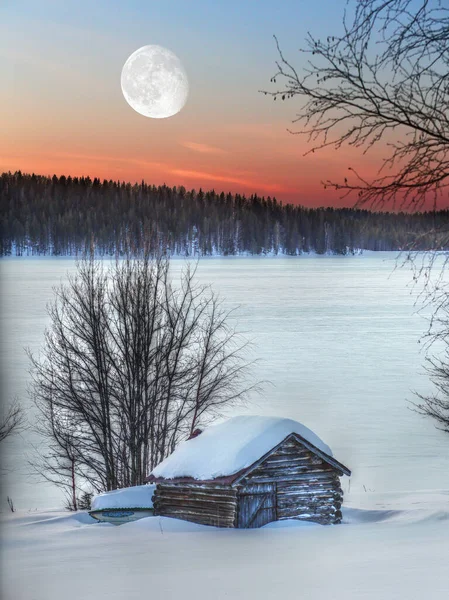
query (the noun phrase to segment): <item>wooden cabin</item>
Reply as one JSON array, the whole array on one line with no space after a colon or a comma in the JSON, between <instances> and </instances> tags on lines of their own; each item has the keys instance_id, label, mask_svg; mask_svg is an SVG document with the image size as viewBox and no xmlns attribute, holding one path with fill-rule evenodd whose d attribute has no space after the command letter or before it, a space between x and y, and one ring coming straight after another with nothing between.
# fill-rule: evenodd
<instances>
[{"instance_id":1,"label":"wooden cabin","mask_svg":"<svg viewBox=\"0 0 449 600\"><path fill-rule=\"evenodd\" d=\"M146 481L157 484L153 498L154 514L213 526L239 528L256 528L277 520L296 519L326 524L341 523L343 494L340 482L340 476L350 475L349 469L335 459L329 447L308 428L294 420L271 417L253 416L240 416L210 427L194 438L181 443L173 453L153 470Z\"/></svg>"}]
</instances>

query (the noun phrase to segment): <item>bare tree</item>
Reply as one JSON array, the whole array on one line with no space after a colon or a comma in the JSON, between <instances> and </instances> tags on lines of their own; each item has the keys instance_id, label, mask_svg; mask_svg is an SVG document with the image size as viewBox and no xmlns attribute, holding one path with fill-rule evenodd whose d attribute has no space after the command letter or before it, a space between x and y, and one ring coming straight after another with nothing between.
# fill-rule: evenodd
<instances>
[{"instance_id":1,"label":"bare tree","mask_svg":"<svg viewBox=\"0 0 449 600\"><path fill-rule=\"evenodd\" d=\"M24 425L24 418L23 409L16 398L13 403L9 407L6 413L0 422L0 442L4 440L14 433L17 433L23 429Z\"/></svg>"},{"instance_id":2,"label":"bare tree","mask_svg":"<svg viewBox=\"0 0 449 600\"><path fill-rule=\"evenodd\" d=\"M432 315L432 321L434 326L432 331L428 336L430 345L437 342L436 347L439 351L437 355L430 355L426 356L425 361L426 365L425 369L435 387L435 392L428 395L415 393L416 401L411 402L414 411L425 416L430 417L436 421L436 426L449 434L449 300L446 294L445 302L441 296L442 301L437 312Z\"/></svg>"},{"instance_id":3,"label":"bare tree","mask_svg":"<svg viewBox=\"0 0 449 600\"><path fill-rule=\"evenodd\" d=\"M343 198L353 199L355 205L374 209L395 208L418 210L431 206L435 211L448 205L449 161L449 6L440 0L348 0L343 15L341 30L323 40L309 33L300 52L304 59L302 68L296 68L284 55L276 38L278 52L277 71L272 80L278 89L263 92L278 100L299 99L299 111L293 121L297 126L291 133L305 135L310 143L308 154L327 148L341 149L346 145L359 148L364 154L374 147L382 147L386 157L380 162L377 173L372 179L366 179L351 165L338 181L322 180L323 187L339 190ZM435 220L434 227L407 243L402 258L412 267L414 280L425 285L420 298L426 304L433 303L435 314L448 303L449 291L445 275L449 264L449 253L441 254L434 251L449 246L449 229ZM422 250L424 239L428 251L418 255L414 250L418 247ZM433 320L428 331L433 332Z\"/></svg>"},{"instance_id":4,"label":"bare tree","mask_svg":"<svg viewBox=\"0 0 449 600\"><path fill-rule=\"evenodd\" d=\"M42 437L44 441L43 447L33 447L33 456L29 463L32 469L40 475L47 481L55 484L63 489L66 497L66 509L78 511L78 492L76 468L77 464L76 437L72 430L75 420L75 415L66 409L59 409L54 403L53 398L50 394L47 402L39 402L41 416L34 428ZM37 401L37 394L34 399Z\"/></svg>"},{"instance_id":5,"label":"bare tree","mask_svg":"<svg viewBox=\"0 0 449 600\"><path fill-rule=\"evenodd\" d=\"M51 325L46 332L44 347L39 357L31 356L33 383L30 392L41 414L38 429L47 442L36 467L43 476L66 488L73 507L77 504L77 488L86 484L95 491L142 484L148 472L172 451L177 443L197 427L214 418L226 407L243 399L251 387L244 387L249 364L243 359L247 345L231 325L230 315L210 288L195 283L195 269L184 268L179 285L171 283L168 259L146 257L117 261L108 271L91 257L80 262L75 276L69 279L69 284L55 289L56 299L49 307Z\"/></svg>"},{"instance_id":6,"label":"bare tree","mask_svg":"<svg viewBox=\"0 0 449 600\"><path fill-rule=\"evenodd\" d=\"M371 180L366 179L349 166L349 172L338 181L323 181L324 186L343 191L343 196L354 195L357 205L368 205L373 208L392 207L422 208L431 197L435 209L437 202L448 198L449 172L449 115L447 108L449 97L449 6L439 0L354 0L348 3L343 18L343 32L321 40L309 33L303 53L308 59L304 68L297 70L284 56L276 39L279 54L278 69L271 81L282 84L276 91L264 91L275 99L302 98L303 102L294 121L302 130L292 132L305 134L312 144L308 154L327 147L338 149L347 144L367 152L372 146L383 145L387 156L379 167L378 175ZM435 230L435 248L448 243L448 233Z\"/></svg>"},{"instance_id":7,"label":"bare tree","mask_svg":"<svg viewBox=\"0 0 449 600\"><path fill-rule=\"evenodd\" d=\"M418 402L413 403L416 411L425 416L430 417L435 420L439 429L449 433L449 350L447 347L443 359L427 358L427 371L436 388L436 393L426 396L417 394Z\"/></svg>"},{"instance_id":8,"label":"bare tree","mask_svg":"<svg viewBox=\"0 0 449 600\"><path fill-rule=\"evenodd\" d=\"M343 198L353 199L355 205L375 209L394 208L417 210L432 206L435 211L448 205L449 163L449 5L441 0L348 0L343 16L342 29L322 40L309 33L301 53L305 59L303 67L297 69L284 55L276 37L278 53L277 71L271 81L277 86L275 91L263 91L277 100L300 99L299 111L293 122L298 128L291 133L305 135L310 143L308 154L327 148L339 150L346 145L360 149L364 154L374 147L381 147L386 153L374 177L368 180L350 165L339 181L322 180L323 187L340 190ZM438 339L447 342L447 329L449 309L449 286L447 280L448 254L442 256L434 251L449 246L449 229L435 225L426 235L430 251L418 256L413 251L419 239L412 241L402 258L414 268L413 279L424 287L419 299L433 308L427 338L431 342ZM431 416L444 428L448 429L449 356L448 352L443 360L429 359L429 372L438 389L439 395L421 399L416 408L422 413Z\"/></svg>"}]
</instances>

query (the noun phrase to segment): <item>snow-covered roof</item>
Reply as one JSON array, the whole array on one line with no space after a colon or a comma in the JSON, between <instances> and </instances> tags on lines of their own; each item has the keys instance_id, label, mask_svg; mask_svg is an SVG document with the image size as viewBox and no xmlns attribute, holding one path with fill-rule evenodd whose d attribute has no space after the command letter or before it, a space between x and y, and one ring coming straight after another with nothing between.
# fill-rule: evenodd
<instances>
[{"instance_id":1,"label":"snow-covered roof","mask_svg":"<svg viewBox=\"0 0 449 600\"><path fill-rule=\"evenodd\" d=\"M156 467L150 475L154 478L161 478L170 479L187 477L199 480L210 480L235 474L250 466L293 433L297 434L327 456L332 458L332 451L319 437L304 425L296 421L285 418L262 416L238 416L208 428L195 438L180 443L174 452Z\"/></svg>"},{"instance_id":2,"label":"snow-covered roof","mask_svg":"<svg viewBox=\"0 0 449 600\"><path fill-rule=\"evenodd\" d=\"M155 485L148 485L143 485L125 488L102 493L93 497L91 504L91 510L117 509L136 508L153 508L152 497L155 489Z\"/></svg>"}]
</instances>

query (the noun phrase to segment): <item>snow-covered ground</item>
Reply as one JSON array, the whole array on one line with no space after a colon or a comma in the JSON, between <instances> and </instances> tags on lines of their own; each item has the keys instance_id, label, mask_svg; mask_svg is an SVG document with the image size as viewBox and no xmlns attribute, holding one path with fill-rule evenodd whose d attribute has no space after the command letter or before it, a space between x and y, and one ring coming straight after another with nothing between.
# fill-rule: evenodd
<instances>
[{"instance_id":1,"label":"snow-covered ground","mask_svg":"<svg viewBox=\"0 0 449 600\"><path fill-rule=\"evenodd\" d=\"M38 482L30 476L29 461L39 440L29 430L3 443L2 466L9 470L2 486L0 599L10 600L64 600L205 599L404 600L447 600L449 596L449 458L447 434L436 429L433 422L412 413L408 404L415 390L425 395L434 391L423 368L424 355L418 342L426 327L410 294L411 273L401 269L393 273L395 252L357 257L327 257L300 259L229 258L200 261L198 273L201 283L210 283L226 300L229 310L237 305L244 330L254 342L256 364L255 379L270 382L263 397L252 397L245 408L226 416L248 412L297 419L318 433L332 448L337 458L352 470L351 478L343 477L345 524L332 527L278 523L259 530L222 530L154 517L118 526L97 523L85 513L42 512L45 507L63 506L62 494L53 486ZM74 269L73 260L61 259L2 261L1 318L0 356L3 369L2 387L5 399L17 395L26 403L29 365L24 346L38 353L48 321L44 308L52 297L52 287ZM23 512L8 514L7 494ZM183 267L183 261L172 261L175 275ZM407 491L445 488L439 492Z\"/></svg>"},{"instance_id":2,"label":"snow-covered ground","mask_svg":"<svg viewBox=\"0 0 449 600\"><path fill-rule=\"evenodd\" d=\"M152 517L119 526L97 523L85 513L18 513L2 516L2 571L1 596L3 600L119 600L182 598L186 600L252 599L363 600L446 600L449 596L449 490L416 494L382 495L369 493L348 496L344 513L345 524L325 527L295 522L274 523L257 530L229 530L203 526L166 518Z\"/></svg>"}]
</instances>

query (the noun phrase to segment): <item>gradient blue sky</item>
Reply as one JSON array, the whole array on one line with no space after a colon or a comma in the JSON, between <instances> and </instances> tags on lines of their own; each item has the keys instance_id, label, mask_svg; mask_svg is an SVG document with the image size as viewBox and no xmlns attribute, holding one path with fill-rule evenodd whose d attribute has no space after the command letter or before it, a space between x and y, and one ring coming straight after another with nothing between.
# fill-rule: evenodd
<instances>
[{"instance_id":1,"label":"gradient blue sky","mask_svg":"<svg viewBox=\"0 0 449 600\"><path fill-rule=\"evenodd\" d=\"M0 8L0 70L2 81L0 93L0 169L89 176L173 185L276 196L282 200L309 205L340 204L334 192L324 191L320 183L323 178L340 176L350 164L369 171L379 158L375 153L363 159L355 151L327 151L304 158L305 140L286 131L295 115L295 100L287 103L274 102L257 91L269 87L277 54L272 35L277 35L287 56L299 65L302 58L297 51L309 30L323 37L340 29L345 0L250 1L108 1L2 1ZM125 101L120 90L120 72L127 57L139 46L157 43L174 51L182 61L189 77L190 93L186 106L179 114L168 119L148 119L134 112Z\"/></svg>"}]
</instances>

